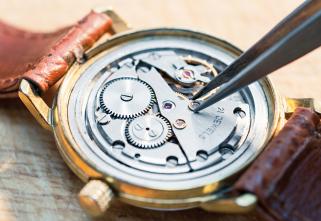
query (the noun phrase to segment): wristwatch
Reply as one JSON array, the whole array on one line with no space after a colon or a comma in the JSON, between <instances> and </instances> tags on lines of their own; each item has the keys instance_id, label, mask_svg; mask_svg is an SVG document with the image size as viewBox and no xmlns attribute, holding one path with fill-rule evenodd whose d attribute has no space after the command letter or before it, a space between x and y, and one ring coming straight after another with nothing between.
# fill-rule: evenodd
<instances>
[{"instance_id":1,"label":"wristwatch","mask_svg":"<svg viewBox=\"0 0 321 221\"><path fill-rule=\"evenodd\" d=\"M212 212L235 213L255 211L261 220L295 221L300 220L321 220L321 164L320 105L312 99L293 99L280 97L267 77L198 113L191 112L191 97L241 54L240 50L227 42L206 34L190 30L171 28L160 28L131 31L124 21L112 10L96 11L91 12L75 26L63 28L53 33L31 33L0 22L0 98L19 96L28 109L44 128L53 132L60 153L73 172L86 183L79 194L80 205L90 214L96 216L103 214L114 198L135 206L159 210L178 210L200 207ZM46 103L44 99L54 84L60 84L52 102Z\"/></svg>"}]
</instances>

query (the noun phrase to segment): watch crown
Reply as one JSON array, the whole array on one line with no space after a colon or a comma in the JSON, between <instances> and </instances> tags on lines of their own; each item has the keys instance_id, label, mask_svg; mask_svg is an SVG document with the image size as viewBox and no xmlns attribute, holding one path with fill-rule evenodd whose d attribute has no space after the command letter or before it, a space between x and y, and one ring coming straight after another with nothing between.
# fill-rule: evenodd
<instances>
[{"instance_id":1,"label":"watch crown","mask_svg":"<svg viewBox=\"0 0 321 221\"><path fill-rule=\"evenodd\" d=\"M103 214L107 209L108 208L113 197L113 192L105 182L98 180L91 180L86 184L80 192L78 196L81 207L89 214L93 216L99 216Z\"/></svg>"}]
</instances>

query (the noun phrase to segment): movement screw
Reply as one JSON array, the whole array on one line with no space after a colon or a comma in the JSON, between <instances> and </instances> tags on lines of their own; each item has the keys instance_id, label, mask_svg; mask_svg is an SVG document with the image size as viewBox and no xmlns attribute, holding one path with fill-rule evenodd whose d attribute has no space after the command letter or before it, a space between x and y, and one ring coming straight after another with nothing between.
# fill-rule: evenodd
<instances>
[{"instance_id":1,"label":"movement screw","mask_svg":"<svg viewBox=\"0 0 321 221\"><path fill-rule=\"evenodd\" d=\"M184 129L187 125L185 120L181 119L176 119L173 126L178 129Z\"/></svg>"}]
</instances>

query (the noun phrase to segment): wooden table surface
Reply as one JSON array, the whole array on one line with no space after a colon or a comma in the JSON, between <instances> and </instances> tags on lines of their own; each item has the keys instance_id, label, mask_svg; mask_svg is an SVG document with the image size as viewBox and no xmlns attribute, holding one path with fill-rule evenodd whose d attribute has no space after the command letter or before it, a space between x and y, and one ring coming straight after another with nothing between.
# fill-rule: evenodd
<instances>
[{"instance_id":1,"label":"wooden table surface","mask_svg":"<svg viewBox=\"0 0 321 221\"><path fill-rule=\"evenodd\" d=\"M22 27L37 31L50 31L63 25L70 24L79 19L93 7L102 6L111 6L135 28L163 26L172 26L185 27L200 30L230 41L242 49L246 49L271 28L279 20L301 3L301 0L231 0L227 1L213 0L89 0L25 0L0 0L0 19ZM82 185L81 181L72 173L63 161L57 151L52 135L41 128L18 100L0 100L0 221L23 220L91 220L79 207L76 196ZM280 70L271 76L282 95L294 97L313 97L321 99L321 50L319 49L300 60ZM115 202L105 216L98 220L117 220L132 221L155 220L180 220L255 221L255 217L213 214L197 209L181 212L159 212L136 208L121 203Z\"/></svg>"}]
</instances>

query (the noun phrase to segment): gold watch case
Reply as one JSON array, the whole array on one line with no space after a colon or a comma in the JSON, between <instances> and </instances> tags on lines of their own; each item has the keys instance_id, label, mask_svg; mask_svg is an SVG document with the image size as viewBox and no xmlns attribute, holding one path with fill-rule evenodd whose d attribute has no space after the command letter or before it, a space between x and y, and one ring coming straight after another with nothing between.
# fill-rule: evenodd
<instances>
[{"instance_id":1,"label":"gold watch case","mask_svg":"<svg viewBox=\"0 0 321 221\"><path fill-rule=\"evenodd\" d=\"M218 182L212 182L197 188L177 190L163 190L152 188L148 188L130 183L102 173L93 164L89 164L86 158L81 154L71 133L68 122L68 108L69 97L75 83L84 70L99 59L111 47L110 40L116 38L113 43L120 43L139 36L145 35L152 31L160 35L168 33L180 35L187 33L174 29L169 28L157 29L152 29L136 31L125 31L128 27L124 21L112 10L105 11L114 21L113 28L117 35L112 37L103 37L90 49L86 53L88 59L84 64L74 63L68 71L56 97L51 107L47 105L28 81L22 80L20 87L19 96L24 103L37 120L44 128L53 132L55 136L59 150L65 161L72 170L87 184L78 196L81 204L87 212L95 216L104 213L113 197L136 206L157 209L166 209L170 210L197 207L201 207L207 210L219 212L245 212L253 208L256 203L256 197L249 193L235 197L230 196L222 191L218 191L223 185L232 184L236 176L242 172L251 161L249 161L231 175ZM269 119L271 123L268 129L268 138L264 143L265 146L268 141L282 126L286 120L286 117L298 106L306 106L319 110L319 106L314 103L313 99L287 99L279 97L274 87L267 77L260 82L268 95L267 99L273 119ZM190 30L191 34L200 36L205 41L215 41L220 44L224 44L236 57L240 55L241 51L225 42L204 34L199 34ZM124 33L117 34L124 31Z\"/></svg>"}]
</instances>

